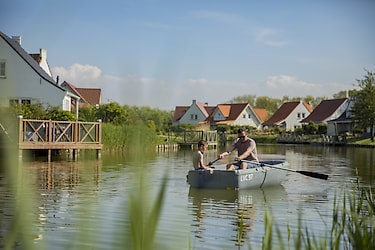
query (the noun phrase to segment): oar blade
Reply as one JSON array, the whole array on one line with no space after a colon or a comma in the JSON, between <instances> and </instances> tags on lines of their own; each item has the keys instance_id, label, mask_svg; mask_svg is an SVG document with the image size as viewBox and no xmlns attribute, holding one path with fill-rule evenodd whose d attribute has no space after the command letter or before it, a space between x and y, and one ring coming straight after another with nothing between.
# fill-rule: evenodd
<instances>
[{"instance_id":1,"label":"oar blade","mask_svg":"<svg viewBox=\"0 0 375 250\"><path fill-rule=\"evenodd\" d=\"M326 180L328 179L328 175L323 174L314 172L306 171L295 171L301 174L315 178Z\"/></svg>"}]
</instances>

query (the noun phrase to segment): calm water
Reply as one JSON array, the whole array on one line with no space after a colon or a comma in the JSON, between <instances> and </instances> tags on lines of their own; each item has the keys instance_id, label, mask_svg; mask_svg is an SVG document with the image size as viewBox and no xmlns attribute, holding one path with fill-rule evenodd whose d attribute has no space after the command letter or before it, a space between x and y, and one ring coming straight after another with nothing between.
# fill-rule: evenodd
<instances>
[{"instance_id":1,"label":"calm water","mask_svg":"<svg viewBox=\"0 0 375 250\"><path fill-rule=\"evenodd\" d=\"M334 196L340 194L342 190L349 190L357 181L356 168L358 172L360 185L375 187L375 150L363 148L323 147L284 145L258 145L260 160L273 159L286 159L293 169L320 172L330 176L328 181L312 178L296 173L289 173L280 187L255 190L191 190L186 182L187 171L192 168L191 159L192 151L163 152L156 155L139 157L135 156L104 155L100 161L92 160L73 162L28 162L24 164L28 178L36 191L29 191L35 212L29 212L33 224L32 233L36 247L48 249L80 249L84 247L88 249L125 249L129 242L128 221L128 201L130 195L137 195L135 188L140 181L136 170L141 167L147 170L143 176L147 198L152 203L155 199L164 175L167 173L167 189L163 208L156 236L156 244L161 249L259 249L264 235L264 215L266 210L272 212L275 224L283 235L284 243L288 242L288 236L292 237L297 227L298 216L302 216L302 222L314 235L326 235L331 219ZM13 196L9 188L9 180L2 171L0 175L0 227L0 249L14 215L12 206ZM216 158L218 152L211 150L206 153L207 162ZM226 163L225 159L217 164Z\"/></svg>"}]
</instances>

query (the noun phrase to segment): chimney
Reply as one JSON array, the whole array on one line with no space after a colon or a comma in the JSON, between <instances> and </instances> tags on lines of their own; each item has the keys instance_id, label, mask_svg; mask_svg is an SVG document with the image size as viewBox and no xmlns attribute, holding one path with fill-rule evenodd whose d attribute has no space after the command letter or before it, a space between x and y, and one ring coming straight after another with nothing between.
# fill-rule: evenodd
<instances>
[{"instance_id":1,"label":"chimney","mask_svg":"<svg viewBox=\"0 0 375 250\"><path fill-rule=\"evenodd\" d=\"M19 44L20 46L21 44L21 36L12 36L12 40Z\"/></svg>"},{"instance_id":2,"label":"chimney","mask_svg":"<svg viewBox=\"0 0 375 250\"><path fill-rule=\"evenodd\" d=\"M194 98L192 101L192 104L195 104L196 102L196 100Z\"/></svg>"},{"instance_id":3,"label":"chimney","mask_svg":"<svg viewBox=\"0 0 375 250\"><path fill-rule=\"evenodd\" d=\"M42 48L40 48L40 57L41 61L46 61L47 57L47 50Z\"/></svg>"}]
</instances>

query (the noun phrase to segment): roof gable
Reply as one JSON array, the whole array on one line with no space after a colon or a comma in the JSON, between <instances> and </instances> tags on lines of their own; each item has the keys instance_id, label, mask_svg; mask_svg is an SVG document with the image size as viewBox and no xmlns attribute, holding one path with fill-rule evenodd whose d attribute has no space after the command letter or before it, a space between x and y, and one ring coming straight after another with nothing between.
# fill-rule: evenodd
<instances>
[{"instance_id":1,"label":"roof gable","mask_svg":"<svg viewBox=\"0 0 375 250\"><path fill-rule=\"evenodd\" d=\"M301 122L306 123L312 122L317 123L324 122L331 118L332 115L346 102L347 102L348 98L343 98L339 99L333 99L325 100L321 101L319 105L315 108L311 114L301 121Z\"/></svg>"},{"instance_id":2,"label":"roof gable","mask_svg":"<svg viewBox=\"0 0 375 250\"><path fill-rule=\"evenodd\" d=\"M231 107L231 105L223 104L225 105L221 104L218 104L220 105L217 105L218 110L220 111L223 116L227 118L228 116L229 118Z\"/></svg>"},{"instance_id":3,"label":"roof gable","mask_svg":"<svg viewBox=\"0 0 375 250\"><path fill-rule=\"evenodd\" d=\"M267 120L268 116L267 110L265 109L257 108L253 108L254 113L256 114L262 124L265 120Z\"/></svg>"},{"instance_id":4,"label":"roof gable","mask_svg":"<svg viewBox=\"0 0 375 250\"><path fill-rule=\"evenodd\" d=\"M234 104L218 104L216 107L215 112L211 112L213 113L207 119L210 123L223 124L227 124L237 120L243 111L248 107L250 107L248 103L236 103ZM216 112L220 112L224 117L225 118L224 120L216 121L214 120L214 116Z\"/></svg>"},{"instance_id":5,"label":"roof gable","mask_svg":"<svg viewBox=\"0 0 375 250\"><path fill-rule=\"evenodd\" d=\"M4 33L0 32L0 37L20 56L31 68L37 74L42 78L49 83L53 85L61 90L65 91L62 87L58 86L52 77L49 75L47 73L37 62L34 58L30 55L15 41L6 35Z\"/></svg>"},{"instance_id":6,"label":"roof gable","mask_svg":"<svg viewBox=\"0 0 375 250\"><path fill-rule=\"evenodd\" d=\"M277 125L283 122L291 113L301 102L299 101L295 101L293 102L287 102L283 103L277 111L272 115L270 119L263 123L263 125Z\"/></svg>"},{"instance_id":7,"label":"roof gable","mask_svg":"<svg viewBox=\"0 0 375 250\"><path fill-rule=\"evenodd\" d=\"M189 106L176 106L175 110L174 111L173 118L173 122L178 122L186 112L189 108Z\"/></svg>"},{"instance_id":8,"label":"roof gable","mask_svg":"<svg viewBox=\"0 0 375 250\"><path fill-rule=\"evenodd\" d=\"M61 84L61 88L62 87L66 89L68 88L68 90L72 92L74 94L80 97L83 102L88 102L85 99L80 93L77 89L76 86L66 81L65 81Z\"/></svg>"}]
</instances>

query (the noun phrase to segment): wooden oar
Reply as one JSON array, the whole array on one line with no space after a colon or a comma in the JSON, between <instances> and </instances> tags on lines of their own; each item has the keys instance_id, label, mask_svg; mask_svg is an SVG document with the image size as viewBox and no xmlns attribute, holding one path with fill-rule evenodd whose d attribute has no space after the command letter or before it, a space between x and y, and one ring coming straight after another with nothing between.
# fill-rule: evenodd
<instances>
[{"instance_id":1,"label":"wooden oar","mask_svg":"<svg viewBox=\"0 0 375 250\"><path fill-rule=\"evenodd\" d=\"M276 166L269 164L262 163L250 161L245 160L241 160L248 163L250 163L257 164L261 166L267 166L272 168L279 169L287 171L294 172L311 177L320 179L327 180L328 179L328 175L315 172L305 171L292 169Z\"/></svg>"},{"instance_id":2,"label":"wooden oar","mask_svg":"<svg viewBox=\"0 0 375 250\"><path fill-rule=\"evenodd\" d=\"M208 165L209 166L213 165L216 161L220 160L220 158L218 158L214 160L209 162Z\"/></svg>"}]
</instances>

